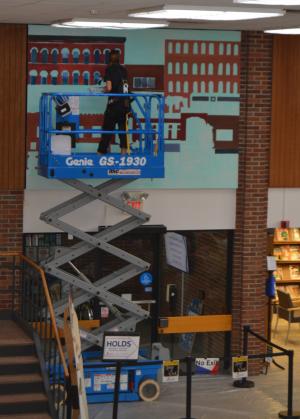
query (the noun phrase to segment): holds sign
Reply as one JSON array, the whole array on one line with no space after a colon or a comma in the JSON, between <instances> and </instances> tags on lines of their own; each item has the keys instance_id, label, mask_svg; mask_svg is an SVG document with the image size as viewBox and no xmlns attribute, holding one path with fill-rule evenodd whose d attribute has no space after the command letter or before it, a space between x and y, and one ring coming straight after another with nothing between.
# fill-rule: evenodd
<instances>
[{"instance_id":1,"label":"holds sign","mask_svg":"<svg viewBox=\"0 0 300 419\"><path fill-rule=\"evenodd\" d=\"M138 358L139 352L140 336L134 335L129 335L115 334L117 335L109 334L104 335L103 354L103 361L130 360L137 360Z\"/></svg>"}]
</instances>

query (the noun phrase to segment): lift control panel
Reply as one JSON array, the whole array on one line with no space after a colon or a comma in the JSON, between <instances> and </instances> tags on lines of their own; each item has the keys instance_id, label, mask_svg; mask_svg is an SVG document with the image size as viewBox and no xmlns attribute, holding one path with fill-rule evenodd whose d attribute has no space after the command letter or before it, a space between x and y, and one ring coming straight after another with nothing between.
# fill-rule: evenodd
<instances>
[{"instance_id":1,"label":"lift control panel","mask_svg":"<svg viewBox=\"0 0 300 419\"><path fill-rule=\"evenodd\" d=\"M164 178L164 96L160 94L152 94L132 93L128 94L88 93L44 93L40 100L39 155L38 173L47 178L64 179L105 178L115 179ZM131 105L128 109L126 131L117 130L105 131L101 128L101 120L98 126L85 128L81 120L81 101L88 109L97 109L99 102L108 101L112 97L116 100L126 100ZM109 135L117 141L118 134L125 134L127 141L127 154L121 154L119 146L115 143L111 147L111 152L104 154L97 154L97 144L103 134ZM75 113L69 104L75 97L77 101L77 108ZM94 106L92 100L96 100ZM93 144L89 139L93 138ZM85 136L89 137L85 141Z\"/></svg>"}]
</instances>

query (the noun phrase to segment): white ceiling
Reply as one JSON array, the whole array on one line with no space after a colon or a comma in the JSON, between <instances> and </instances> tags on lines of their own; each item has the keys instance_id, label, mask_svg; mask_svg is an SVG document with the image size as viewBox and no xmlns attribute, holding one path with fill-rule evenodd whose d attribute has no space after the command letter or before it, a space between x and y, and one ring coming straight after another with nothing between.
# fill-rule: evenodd
<instances>
[{"instance_id":1,"label":"white ceiling","mask_svg":"<svg viewBox=\"0 0 300 419\"><path fill-rule=\"evenodd\" d=\"M55 21L74 17L81 18L87 17L100 18L127 18L129 10L151 7L163 4L164 0L0 0L0 23L7 23L50 24ZM174 28L217 29L228 29L261 30L272 28L276 28L300 26L300 6L288 6L289 9L284 17L267 19L258 19L254 21L226 22L172 22L170 26ZM233 0L171 0L165 2L171 4L182 4L228 7L233 5ZM238 7L247 8L244 5ZM258 7L253 5L247 7Z\"/></svg>"}]
</instances>

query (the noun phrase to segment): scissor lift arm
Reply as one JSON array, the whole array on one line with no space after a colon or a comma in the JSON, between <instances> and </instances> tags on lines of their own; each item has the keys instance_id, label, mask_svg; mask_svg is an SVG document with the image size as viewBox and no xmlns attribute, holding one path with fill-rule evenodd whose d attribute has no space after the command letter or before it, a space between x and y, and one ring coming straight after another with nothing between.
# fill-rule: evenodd
<instances>
[{"instance_id":1,"label":"scissor lift arm","mask_svg":"<svg viewBox=\"0 0 300 419\"><path fill-rule=\"evenodd\" d=\"M50 144L53 136L60 132L53 125L53 101L55 94L43 94L40 105L40 144L39 173L48 178L55 178L66 185L80 191L78 195L42 213L40 219L53 227L71 235L81 241L69 248L60 248L56 249L54 256L43 262L43 266L46 272L58 278L64 283L73 287L73 302L76 307L96 297L108 306L112 315L110 320L95 330L88 332L80 329L83 350L94 345L102 345L103 333L112 329L120 331L134 331L137 323L149 317L149 312L137 304L115 294L112 289L150 268L149 263L111 244L111 241L129 232L150 220L150 215L126 204L121 197L111 196L112 193L149 173L155 177L164 177L163 156L163 123L164 99L158 95L145 95L145 107L141 108L141 94L135 97L138 107L145 119L144 130L139 119L138 123L139 129L131 131L140 135L140 146L133 156L138 156L136 162L134 158L128 159L128 164L144 162L146 167L140 167L140 176L129 176L130 166L122 177L119 165L114 168L116 176L95 187L76 179L72 179L73 175L80 174L80 178L90 178L90 176L108 178L110 171L99 167L101 161L97 162L96 153L87 155L93 168L89 170L74 171L74 168L66 165L66 161L72 157L52 155ZM90 234L61 219L63 217L96 200L98 200L127 214L127 218L94 234ZM127 262L125 266L93 282L77 270L72 261L96 248L100 249ZM58 325L63 327L63 320L62 316L68 303L68 298L64 297L55 303L54 307ZM151 104L153 100L158 101L158 123L156 131L151 124ZM123 161L115 154L113 158L115 163L120 165ZM68 272L63 267L67 264L72 265L72 272ZM156 152L153 145L154 140L158 143ZM81 133L75 129L76 134ZM137 112L132 113L137 116Z\"/></svg>"}]
</instances>

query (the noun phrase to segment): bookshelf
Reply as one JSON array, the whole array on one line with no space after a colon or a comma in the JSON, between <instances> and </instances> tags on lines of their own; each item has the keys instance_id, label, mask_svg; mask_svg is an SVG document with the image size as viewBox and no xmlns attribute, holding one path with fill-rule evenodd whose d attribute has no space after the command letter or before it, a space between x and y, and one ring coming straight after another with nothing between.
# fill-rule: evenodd
<instances>
[{"instance_id":1,"label":"bookshelf","mask_svg":"<svg viewBox=\"0 0 300 419\"><path fill-rule=\"evenodd\" d=\"M36 233L34 234L28 233L24 235L24 254L39 263L44 260L48 258L53 254L56 247L62 245L62 233Z\"/></svg>"},{"instance_id":2,"label":"bookshelf","mask_svg":"<svg viewBox=\"0 0 300 419\"><path fill-rule=\"evenodd\" d=\"M274 273L276 281L276 287L282 289L291 294L292 298L296 298L300 296L300 228L277 228L274 233L273 244L273 254L276 259L277 268Z\"/></svg>"}]
</instances>

